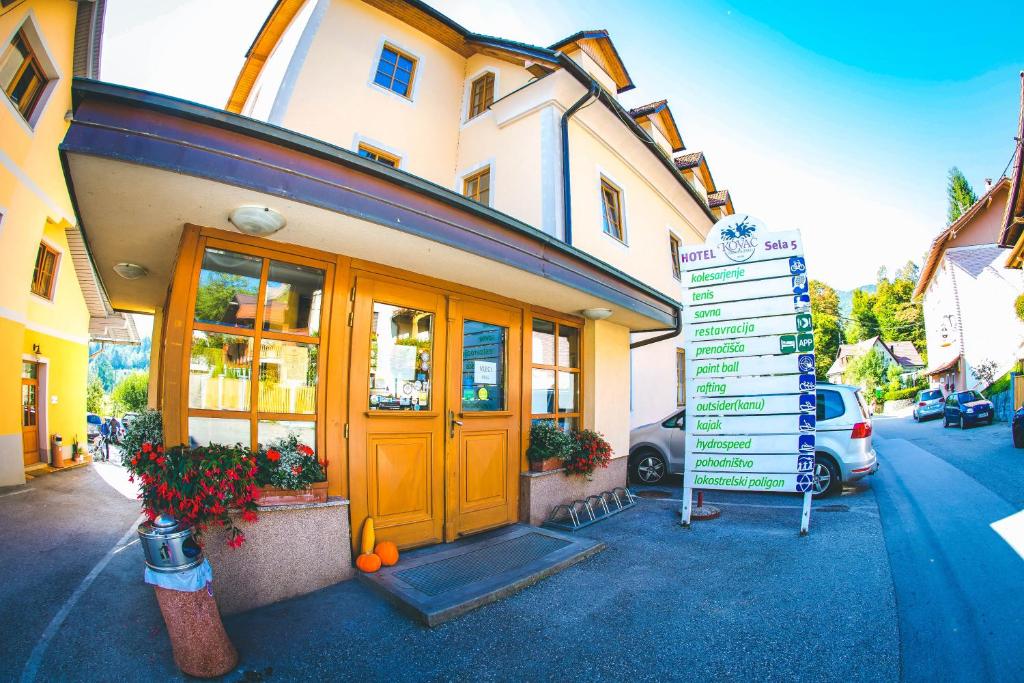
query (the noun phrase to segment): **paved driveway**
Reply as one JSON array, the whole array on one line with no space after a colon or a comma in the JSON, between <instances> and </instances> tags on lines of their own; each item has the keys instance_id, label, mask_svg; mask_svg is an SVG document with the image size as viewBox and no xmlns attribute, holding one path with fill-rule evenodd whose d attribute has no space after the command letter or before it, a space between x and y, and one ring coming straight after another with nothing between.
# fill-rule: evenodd
<instances>
[{"instance_id":1,"label":"paved driveway","mask_svg":"<svg viewBox=\"0 0 1024 683\"><path fill-rule=\"evenodd\" d=\"M346 582L305 597L229 618L225 624L243 659L229 680L306 680L341 677L368 680L662 680L669 679L826 681L897 680L898 642L894 597L877 512L869 489L856 490L815 513L810 536L799 538L799 498L782 496L719 494L724 516L684 531L678 524L678 502L651 500L583 532L607 542L608 550L516 595L429 631L408 619L356 582ZM39 578L24 596L0 592L0 624L7 634L0 663L0 681L20 676L33 644L80 579L115 544L133 519L134 505L99 481L94 468L52 476L53 483L26 494L0 499L0 529L9 529L15 518L44 519L56 509L67 515L65 536L49 540L48 562L34 564ZM142 558L136 543L118 550L72 608L41 659L37 680L160 680L177 678L163 624L150 589L141 582ZM30 569L32 552L18 550L19 572ZM11 542L0 544L1 565L9 567ZM65 567L62 581L50 579L56 567ZM27 530L11 541L33 542ZM33 533L43 535L49 526L40 522Z\"/></svg>"}]
</instances>

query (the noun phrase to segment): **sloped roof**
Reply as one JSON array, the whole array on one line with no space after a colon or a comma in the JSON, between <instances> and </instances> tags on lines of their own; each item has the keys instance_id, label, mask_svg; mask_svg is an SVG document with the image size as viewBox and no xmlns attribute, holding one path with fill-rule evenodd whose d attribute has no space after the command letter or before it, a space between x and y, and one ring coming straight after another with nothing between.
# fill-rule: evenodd
<instances>
[{"instance_id":1,"label":"sloped roof","mask_svg":"<svg viewBox=\"0 0 1024 683\"><path fill-rule=\"evenodd\" d=\"M615 83L618 93L623 93L636 87L609 36L608 31L603 29L581 31L554 43L547 49L557 51L564 51L569 45L574 44L587 54L609 74Z\"/></svg>"},{"instance_id":2,"label":"sloped roof","mask_svg":"<svg viewBox=\"0 0 1024 683\"><path fill-rule=\"evenodd\" d=\"M674 157L674 162L677 168L681 170L686 170L694 168L704 161L704 157L703 153L698 151L699 152L688 152Z\"/></svg>"},{"instance_id":3,"label":"sloped roof","mask_svg":"<svg viewBox=\"0 0 1024 683\"><path fill-rule=\"evenodd\" d=\"M951 369L960 361L961 356L958 354L951 359L927 370L926 373L928 376L932 376L943 373Z\"/></svg>"},{"instance_id":4,"label":"sloped roof","mask_svg":"<svg viewBox=\"0 0 1024 683\"><path fill-rule=\"evenodd\" d=\"M914 299L923 294L930 282L946 249L946 245L950 239L956 236L957 232L966 226L986 207L997 192L1008 187L1010 182L1004 175L996 183L955 221L942 231L933 241L913 295ZM993 236L993 242L998 237Z\"/></svg>"},{"instance_id":5,"label":"sloped roof","mask_svg":"<svg viewBox=\"0 0 1024 683\"><path fill-rule=\"evenodd\" d=\"M983 271L990 268L994 270L1002 265L998 262L1003 253L1002 248L997 245L989 245L950 249L946 253L946 258L968 274L973 278L979 277Z\"/></svg>"},{"instance_id":6,"label":"sloped roof","mask_svg":"<svg viewBox=\"0 0 1024 683\"><path fill-rule=\"evenodd\" d=\"M131 315L114 311L98 276L81 230L78 226L70 226L64 229L69 251L76 277L90 316L89 327L90 340L98 342L137 344L140 340Z\"/></svg>"},{"instance_id":7,"label":"sloped roof","mask_svg":"<svg viewBox=\"0 0 1024 683\"><path fill-rule=\"evenodd\" d=\"M734 213L733 204L728 190L719 190L708 194L708 200L709 206L713 208L723 207L727 215Z\"/></svg>"},{"instance_id":8,"label":"sloped roof","mask_svg":"<svg viewBox=\"0 0 1024 683\"><path fill-rule=\"evenodd\" d=\"M1004 247L1014 247L1019 240L1024 229L1024 70L1020 73L1021 83L1021 89L1018 126L1010 192L999 238L999 244Z\"/></svg>"},{"instance_id":9,"label":"sloped roof","mask_svg":"<svg viewBox=\"0 0 1024 683\"><path fill-rule=\"evenodd\" d=\"M888 344L891 351L897 362L902 366L907 367L911 366L924 367L924 362L914 344L909 341L896 341Z\"/></svg>"},{"instance_id":10,"label":"sloped roof","mask_svg":"<svg viewBox=\"0 0 1024 683\"><path fill-rule=\"evenodd\" d=\"M655 102L649 103L629 110L629 116L639 123L648 120L654 120L655 124L662 132L670 144L673 152L682 152L685 146L666 99Z\"/></svg>"}]
</instances>

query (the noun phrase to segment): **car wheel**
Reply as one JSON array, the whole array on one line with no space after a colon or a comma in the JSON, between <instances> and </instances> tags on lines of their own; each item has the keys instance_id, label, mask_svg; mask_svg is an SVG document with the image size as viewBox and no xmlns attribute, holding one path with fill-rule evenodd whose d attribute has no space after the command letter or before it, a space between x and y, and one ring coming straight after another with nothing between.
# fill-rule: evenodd
<instances>
[{"instance_id":1,"label":"car wheel","mask_svg":"<svg viewBox=\"0 0 1024 683\"><path fill-rule=\"evenodd\" d=\"M915 422L920 422L920 419L916 411L913 414L913 418Z\"/></svg>"},{"instance_id":2,"label":"car wheel","mask_svg":"<svg viewBox=\"0 0 1024 683\"><path fill-rule=\"evenodd\" d=\"M1024 448L1024 430L1020 430L1012 428L1012 432L1013 444L1015 448Z\"/></svg>"},{"instance_id":3,"label":"car wheel","mask_svg":"<svg viewBox=\"0 0 1024 683\"><path fill-rule=\"evenodd\" d=\"M994 420L994 415L990 415L990 416L988 419L986 424L989 426L990 426L993 424Z\"/></svg>"},{"instance_id":4,"label":"car wheel","mask_svg":"<svg viewBox=\"0 0 1024 683\"><path fill-rule=\"evenodd\" d=\"M637 456L632 465L631 472L633 480L645 484L656 484L662 481L665 477L667 473L667 466L665 460L661 454L651 450L644 450Z\"/></svg>"},{"instance_id":5,"label":"car wheel","mask_svg":"<svg viewBox=\"0 0 1024 683\"><path fill-rule=\"evenodd\" d=\"M959 420L959 426L961 430L966 430L967 428L966 421L962 414Z\"/></svg>"},{"instance_id":6,"label":"car wheel","mask_svg":"<svg viewBox=\"0 0 1024 683\"><path fill-rule=\"evenodd\" d=\"M837 465L828 457L820 454L816 454L815 461L813 489L813 496L822 498L834 495L840 491L842 486L839 470Z\"/></svg>"},{"instance_id":7,"label":"car wheel","mask_svg":"<svg viewBox=\"0 0 1024 683\"><path fill-rule=\"evenodd\" d=\"M945 415L945 413L942 418L943 422L943 428L948 428L950 425Z\"/></svg>"}]
</instances>

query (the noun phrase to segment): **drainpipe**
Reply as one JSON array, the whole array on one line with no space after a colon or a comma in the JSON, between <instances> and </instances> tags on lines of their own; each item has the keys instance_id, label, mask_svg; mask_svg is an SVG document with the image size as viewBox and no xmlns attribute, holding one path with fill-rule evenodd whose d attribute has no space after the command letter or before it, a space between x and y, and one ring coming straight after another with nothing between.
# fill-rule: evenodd
<instances>
[{"instance_id":1,"label":"drainpipe","mask_svg":"<svg viewBox=\"0 0 1024 683\"><path fill-rule=\"evenodd\" d=\"M562 183L563 193L563 214L564 242L571 246L572 239L571 198L568 121L584 104L588 100L596 96L600 86L592 78L588 92L563 113L561 120Z\"/></svg>"},{"instance_id":2,"label":"drainpipe","mask_svg":"<svg viewBox=\"0 0 1024 683\"><path fill-rule=\"evenodd\" d=\"M676 308L674 315L674 328L661 328L649 330L641 330L636 333L663 331L661 330L670 329L667 333L635 342L630 344L630 349L638 348L662 341L674 338L679 335L682 329L682 309Z\"/></svg>"}]
</instances>

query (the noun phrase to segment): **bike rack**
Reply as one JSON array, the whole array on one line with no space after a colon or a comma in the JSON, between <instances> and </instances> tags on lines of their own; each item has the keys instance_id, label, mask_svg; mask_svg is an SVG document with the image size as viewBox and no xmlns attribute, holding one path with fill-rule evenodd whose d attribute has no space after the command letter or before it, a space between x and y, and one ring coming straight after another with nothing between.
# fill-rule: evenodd
<instances>
[{"instance_id":1,"label":"bike rack","mask_svg":"<svg viewBox=\"0 0 1024 683\"><path fill-rule=\"evenodd\" d=\"M573 501L572 503L555 506L542 526L569 531L573 531L587 526L630 508L637 504L637 498L628 488L617 487L609 491L605 491L599 494L589 496L585 499Z\"/></svg>"}]
</instances>

